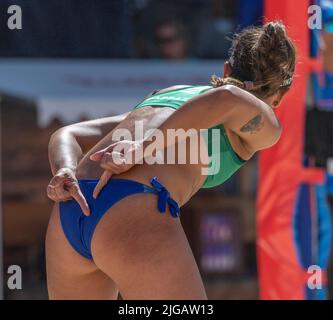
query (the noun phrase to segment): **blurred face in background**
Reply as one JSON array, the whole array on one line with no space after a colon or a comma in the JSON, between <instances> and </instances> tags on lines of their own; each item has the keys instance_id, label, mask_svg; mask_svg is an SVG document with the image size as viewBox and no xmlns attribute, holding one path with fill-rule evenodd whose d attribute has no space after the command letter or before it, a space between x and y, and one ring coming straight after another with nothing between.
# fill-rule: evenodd
<instances>
[{"instance_id":1,"label":"blurred face in background","mask_svg":"<svg viewBox=\"0 0 333 320\"><path fill-rule=\"evenodd\" d=\"M187 54L187 40L184 32L182 26L177 23L164 23L157 27L155 34L155 38L156 44L158 48L160 57L164 59L182 59L186 58Z\"/></svg>"}]
</instances>

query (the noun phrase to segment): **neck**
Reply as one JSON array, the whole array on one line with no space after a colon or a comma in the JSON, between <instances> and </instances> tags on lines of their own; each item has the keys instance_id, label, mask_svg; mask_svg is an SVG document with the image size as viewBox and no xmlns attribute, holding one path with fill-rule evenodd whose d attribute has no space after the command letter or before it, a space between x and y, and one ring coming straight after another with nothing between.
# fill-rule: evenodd
<instances>
[{"instance_id":1,"label":"neck","mask_svg":"<svg viewBox=\"0 0 333 320\"><path fill-rule=\"evenodd\" d=\"M269 98L262 99L267 105L273 109L274 109L273 107L274 97L267 97Z\"/></svg>"}]
</instances>

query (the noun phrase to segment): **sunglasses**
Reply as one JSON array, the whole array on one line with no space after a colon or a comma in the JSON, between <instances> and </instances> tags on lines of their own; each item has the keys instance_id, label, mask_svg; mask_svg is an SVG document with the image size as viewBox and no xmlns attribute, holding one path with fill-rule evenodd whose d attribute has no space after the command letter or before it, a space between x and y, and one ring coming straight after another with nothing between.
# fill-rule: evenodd
<instances>
[{"instance_id":1,"label":"sunglasses","mask_svg":"<svg viewBox=\"0 0 333 320\"><path fill-rule=\"evenodd\" d=\"M329 33L333 34L333 21L328 23L327 23L324 28L327 33Z\"/></svg>"},{"instance_id":2,"label":"sunglasses","mask_svg":"<svg viewBox=\"0 0 333 320\"><path fill-rule=\"evenodd\" d=\"M174 35L167 37L157 37L155 38L155 42L159 45L171 44L172 43L180 39L180 36L178 34L174 34Z\"/></svg>"}]
</instances>

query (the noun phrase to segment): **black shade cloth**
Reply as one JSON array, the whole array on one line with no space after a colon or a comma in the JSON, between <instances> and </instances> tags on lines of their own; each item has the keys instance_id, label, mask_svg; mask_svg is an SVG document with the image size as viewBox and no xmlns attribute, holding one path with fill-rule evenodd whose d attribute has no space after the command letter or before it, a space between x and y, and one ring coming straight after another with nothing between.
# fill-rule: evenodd
<instances>
[{"instance_id":1,"label":"black shade cloth","mask_svg":"<svg viewBox=\"0 0 333 320\"><path fill-rule=\"evenodd\" d=\"M114 58L123 58L129 56L131 51L131 38L132 34L130 17L132 6L132 0L86 0L82 1L72 0L54 0L50 1L40 0L0 0L0 57L60 57L89 58L93 57ZM20 6L22 10L22 30L8 30L7 21L10 16L7 12L9 6L14 4Z\"/></svg>"},{"instance_id":2,"label":"black shade cloth","mask_svg":"<svg viewBox=\"0 0 333 320\"><path fill-rule=\"evenodd\" d=\"M333 157L333 112L320 110L316 108L310 109L312 110L307 110L306 117L305 152L306 156L314 157L316 166L326 168L327 159Z\"/></svg>"}]
</instances>

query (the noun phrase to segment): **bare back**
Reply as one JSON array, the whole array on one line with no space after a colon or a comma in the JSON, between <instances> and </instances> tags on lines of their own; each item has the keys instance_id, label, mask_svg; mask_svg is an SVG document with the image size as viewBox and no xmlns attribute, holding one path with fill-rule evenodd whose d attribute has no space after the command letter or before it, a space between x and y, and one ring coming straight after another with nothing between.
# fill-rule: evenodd
<instances>
[{"instance_id":1,"label":"bare back","mask_svg":"<svg viewBox=\"0 0 333 320\"><path fill-rule=\"evenodd\" d=\"M186 203L200 188L204 182L206 177L200 173L204 164L190 164L188 160L185 164L166 164L166 160L163 164L151 164L153 165L144 164L133 167L130 171L114 176L118 178L125 178L137 181L142 183L149 184L150 179L154 176L158 176L161 181L165 184L175 200L182 204ZM145 107L140 109L135 110L112 131L108 134L88 152L80 162L77 169L77 178L99 178L103 171L99 166L99 164L90 160L89 157L91 154L104 148L115 142L112 137L114 130L121 129L127 129L134 135L135 121L142 121L143 125L143 131L145 132L150 129L154 129L159 127L175 110L171 108L163 107ZM205 149L206 145L204 140L200 135L200 147ZM187 140L186 145L186 154L190 155L190 144ZM209 154L206 152L200 152L203 154ZM208 159L202 159L204 163Z\"/></svg>"}]
</instances>

